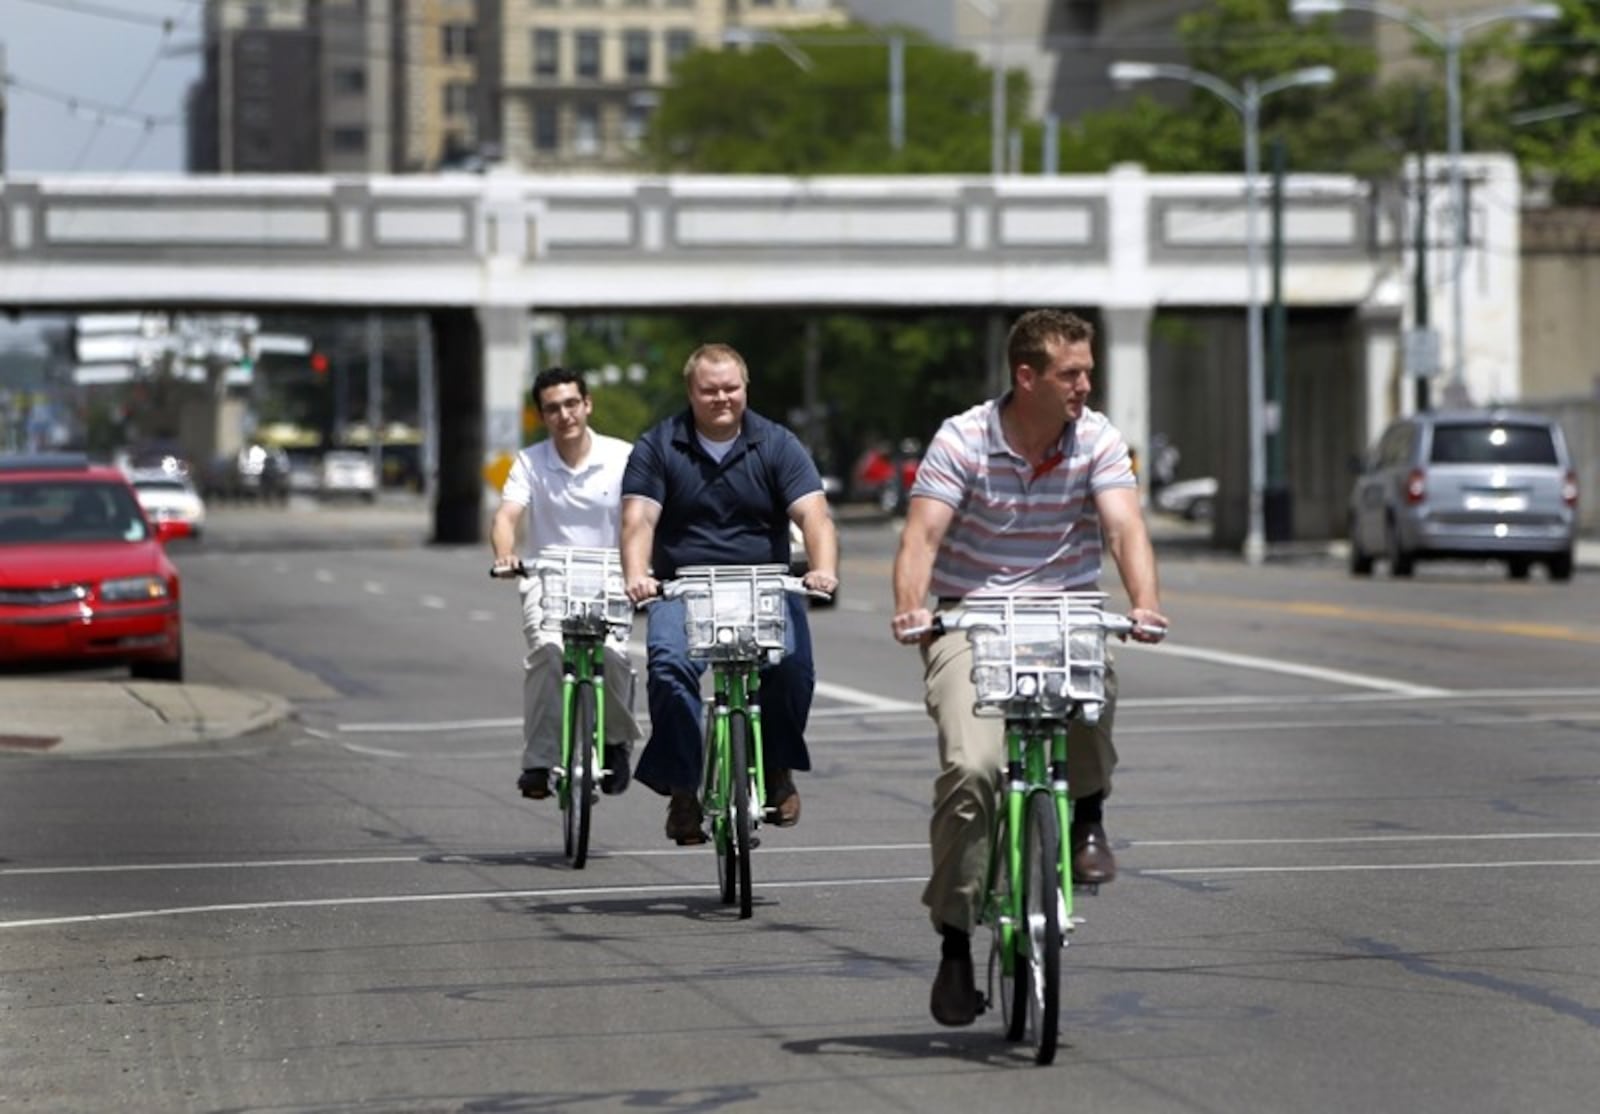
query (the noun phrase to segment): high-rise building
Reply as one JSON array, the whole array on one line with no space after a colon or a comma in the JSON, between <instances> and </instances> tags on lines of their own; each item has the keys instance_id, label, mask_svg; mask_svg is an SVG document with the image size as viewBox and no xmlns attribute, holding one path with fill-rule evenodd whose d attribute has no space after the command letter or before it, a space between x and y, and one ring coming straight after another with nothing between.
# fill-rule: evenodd
<instances>
[{"instance_id":1,"label":"high-rise building","mask_svg":"<svg viewBox=\"0 0 1600 1114\"><path fill-rule=\"evenodd\" d=\"M695 48L720 48L729 28L777 31L845 23L848 15L836 0L509 0L501 4L499 77L500 139L506 158L516 165L546 169L594 170L629 166L675 61Z\"/></svg>"}]
</instances>

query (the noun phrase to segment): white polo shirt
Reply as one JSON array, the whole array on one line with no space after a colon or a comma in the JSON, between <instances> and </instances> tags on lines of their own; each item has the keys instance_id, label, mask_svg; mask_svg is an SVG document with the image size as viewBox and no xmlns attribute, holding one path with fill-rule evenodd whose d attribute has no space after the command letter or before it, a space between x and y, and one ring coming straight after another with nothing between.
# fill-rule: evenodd
<instances>
[{"instance_id":1,"label":"white polo shirt","mask_svg":"<svg viewBox=\"0 0 1600 1114\"><path fill-rule=\"evenodd\" d=\"M591 445L587 459L575 469L567 465L549 440L524 448L518 453L502 491L502 499L528 508L523 544L524 557L530 558L549 545L563 545L598 548L617 548L620 537L620 497L623 474L631 451L631 443L590 431Z\"/></svg>"}]
</instances>

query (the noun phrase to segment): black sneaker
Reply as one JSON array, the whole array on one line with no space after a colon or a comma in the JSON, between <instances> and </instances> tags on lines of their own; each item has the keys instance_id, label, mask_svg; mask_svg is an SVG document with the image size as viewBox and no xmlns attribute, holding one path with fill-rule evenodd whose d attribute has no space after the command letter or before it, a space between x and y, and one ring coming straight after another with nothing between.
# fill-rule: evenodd
<instances>
[{"instance_id":1,"label":"black sneaker","mask_svg":"<svg viewBox=\"0 0 1600 1114\"><path fill-rule=\"evenodd\" d=\"M955 1027L971 1025L982 1010L982 1001L976 989L972 957L968 955L943 956L931 991L930 1010L934 1019L941 1025Z\"/></svg>"},{"instance_id":2,"label":"black sneaker","mask_svg":"<svg viewBox=\"0 0 1600 1114\"><path fill-rule=\"evenodd\" d=\"M548 798L551 794L549 779L549 770L545 768L533 768L524 770L518 780L518 787L523 797L535 800L542 800Z\"/></svg>"},{"instance_id":3,"label":"black sneaker","mask_svg":"<svg viewBox=\"0 0 1600 1114\"><path fill-rule=\"evenodd\" d=\"M623 793L631 782L631 748L628 743L605 744L603 751L604 761L607 772L602 775L600 785L602 792L608 795L617 795Z\"/></svg>"}]
</instances>

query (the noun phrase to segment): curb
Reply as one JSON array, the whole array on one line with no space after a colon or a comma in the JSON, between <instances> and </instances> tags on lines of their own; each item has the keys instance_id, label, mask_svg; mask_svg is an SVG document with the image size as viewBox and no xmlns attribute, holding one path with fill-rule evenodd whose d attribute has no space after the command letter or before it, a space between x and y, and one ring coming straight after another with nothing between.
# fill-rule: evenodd
<instances>
[{"instance_id":1,"label":"curb","mask_svg":"<svg viewBox=\"0 0 1600 1114\"><path fill-rule=\"evenodd\" d=\"M26 680L0 679L0 753L59 754L101 754L195 743L220 742L271 728L290 716L291 703L276 694L208 685L149 682L59 681L39 678Z\"/></svg>"}]
</instances>

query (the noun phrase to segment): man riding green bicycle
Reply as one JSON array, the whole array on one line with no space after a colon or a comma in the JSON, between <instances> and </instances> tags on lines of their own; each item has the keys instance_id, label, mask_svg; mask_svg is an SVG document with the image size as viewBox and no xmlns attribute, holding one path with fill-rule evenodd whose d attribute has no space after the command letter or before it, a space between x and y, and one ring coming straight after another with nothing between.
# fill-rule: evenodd
<instances>
[{"instance_id":1,"label":"man riding green bicycle","mask_svg":"<svg viewBox=\"0 0 1600 1114\"><path fill-rule=\"evenodd\" d=\"M1135 640L1159 642L1168 624L1160 609L1157 573L1126 442L1105 417L1087 406L1093 368L1093 327L1073 314L1037 309L1020 317L1006 341L1012 390L943 423L919 467L894 567L895 616L891 625L897 640L922 642L928 707L938 727L941 766L930 829L933 870L923 898L942 937L941 962L929 1004L935 1020L946 1025L969 1025L981 1009L971 958L971 935L979 914L1004 754L1003 724L973 714L972 649L964 637L930 638L930 594L946 606L983 592L1059 592L1093 589L1098 581L1103 550L1113 558L1130 600ZM1069 736L1073 816L1070 836L1072 880L1092 884L1112 881L1117 870L1100 814L1116 759L1111 735L1117 681L1106 669L1106 708L1095 727L1076 723Z\"/></svg>"}]
</instances>

